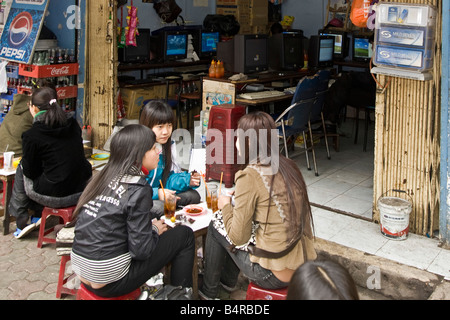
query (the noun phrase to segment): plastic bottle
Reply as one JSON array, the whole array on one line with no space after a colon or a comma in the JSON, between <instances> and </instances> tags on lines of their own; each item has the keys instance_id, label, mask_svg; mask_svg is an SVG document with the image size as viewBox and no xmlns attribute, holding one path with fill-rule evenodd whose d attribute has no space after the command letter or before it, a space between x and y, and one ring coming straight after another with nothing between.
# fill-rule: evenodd
<instances>
[{"instance_id":1,"label":"plastic bottle","mask_svg":"<svg viewBox=\"0 0 450 320\"><path fill-rule=\"evenodd\" d=\"M225 73L223 62L219 60L217 63L217 67L216 76L217 78L221 78L224 77L224 73Z\"/></svg>"},{"instance_id":2,"label":"plastic bottle","mask_svg":"<svg viewBox=\"0 0 450 320\"><path fill-rule=\"evenodd\" d=\"M209 70L209 77L214 78L216 77L216 64L215 60L212 60Z\"/></svg>"}]
</instances>

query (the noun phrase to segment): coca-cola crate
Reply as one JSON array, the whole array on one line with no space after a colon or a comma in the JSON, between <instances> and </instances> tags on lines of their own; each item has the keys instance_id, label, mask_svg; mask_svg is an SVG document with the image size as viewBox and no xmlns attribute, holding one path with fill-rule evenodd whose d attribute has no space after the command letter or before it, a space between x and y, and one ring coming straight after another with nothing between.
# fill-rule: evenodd
<instances>
[{"instance_id":1,"label":"coca-cola crate","mask_svg":"<svg viewBox=\"0 0 450 320\"><path fill-rule=\"evenodd\" d=\"M67 64L43 65L44 66L33 65L19 64L19 75L24 76L35 78L44 78L65 76L76 75L78 74L79 64L77 63L71 63Z\"/></svg>"},{"instance_id":2,"label":"coca-cola crate","mask_svg":"<svg viewBox=\"0 0 450 320\"><path fill-rule=\"evenodd\" d=\"M64 87L60 87L56 88L58 99L62 99L73 98L77 97L78 86L65 86Z\"/></svg>"},{"instance_id":3,"label":"coca-cola crate","mask_svg":"<svg viewBox=\"0 0 450 320\"><path fill-rule=\"evenodd\" d=\"M78 86L64 86L64 87L60 87L56 88L57 94L58 99L62 99L73 98L77 97ZM17 89L17 93L22 94L26 94L30 95L32 93L32 89L26 87L18 86Z\"/></svg>"}]
</instances>

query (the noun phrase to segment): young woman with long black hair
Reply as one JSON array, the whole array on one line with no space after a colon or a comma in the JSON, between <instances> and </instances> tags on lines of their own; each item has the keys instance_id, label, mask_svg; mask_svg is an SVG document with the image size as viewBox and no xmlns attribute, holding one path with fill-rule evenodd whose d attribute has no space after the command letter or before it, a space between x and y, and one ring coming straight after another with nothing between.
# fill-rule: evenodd
<instances>
[{"instance_id":1,"label":"young woman with long black hair","mask_svg":"<svg viewBox=\"0 0 450 320\"><path fill-rule=\"evenodd\" d=\"M73 270L79 277L87 289L102 297L111 297L120 296L134 291L159 272L166 264L171 263L171 284L175 286L192 287L192 271L194 260L195 243L192 228L180 226L169 230L162 220L152 220L152 189L145 179L144 170L153 170L157 166L159 159L158 151L155 145L156 137L152 130L142 125L129 125L116 134L111 141L111 153L107 166L93 177L80 198L75 213L75 236L71 256Z\"/></svg>"},{"instance_id":2,"label":"young woman with long black hair","mask_svg":"<svg viewBox=\"0 0 450 320\"><path fill-rule=\"evenodd\" d=\"M85 159L80 127L76 120L68 113L64 112L57 102L57 94L54 88L42 87L34 90L28 109L33 117L33 123L32 128L22 134L23 157L17 168L13 190L13 196L10 202L10 212L16 219L17 229L14 234L16 238L21 238L39 226L43 207L62 208L75 205L92 174L92 165ZM33 209L34 213L31 219L31 224L27 224L29 218L28 209Z\"/></svg>"}]
</instances>

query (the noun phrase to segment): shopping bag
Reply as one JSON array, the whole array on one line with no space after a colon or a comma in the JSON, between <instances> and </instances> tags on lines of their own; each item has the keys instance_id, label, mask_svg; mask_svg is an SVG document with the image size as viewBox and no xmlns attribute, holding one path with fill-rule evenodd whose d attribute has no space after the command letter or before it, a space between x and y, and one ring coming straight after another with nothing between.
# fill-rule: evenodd
<instances>
[{"instance_id":1,"label":"shopping bag","mask_svg":"<svg viewBox=\"0 0 450 320\"><path fill-rule=\"evenodd\" d=\"M351 8L350 18L353 24L358 27L363 28L367 27L367 23L369 14L369 9L371 2L371 0L353 0Z\"/></svg>"}]
</instances>

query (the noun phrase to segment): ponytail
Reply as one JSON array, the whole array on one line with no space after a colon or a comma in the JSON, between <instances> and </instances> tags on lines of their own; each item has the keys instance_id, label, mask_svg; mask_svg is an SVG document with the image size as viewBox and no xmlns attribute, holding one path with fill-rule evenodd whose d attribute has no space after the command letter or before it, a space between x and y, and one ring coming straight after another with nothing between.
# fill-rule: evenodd
<instances>
[{"instance_id":1,"label":"ponytail","mask_svg":"<svg viewBox=\"0 0 450 320\"><path fill-rule=\"evenodd\" d=\"M57 101L57 94L55 89L48 87L43 87L37 89L33 91L32 97L32 101L33 105L37 106L41 111L46 111L43 117L43 121L46 126L54 128L55 127L61 127L65 125L67 121L67 118L65 113L59 105Z\"/></svg>"}]
</instances>

